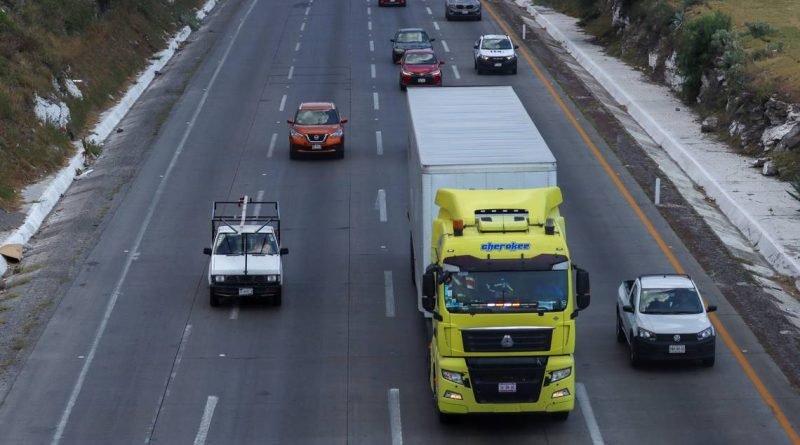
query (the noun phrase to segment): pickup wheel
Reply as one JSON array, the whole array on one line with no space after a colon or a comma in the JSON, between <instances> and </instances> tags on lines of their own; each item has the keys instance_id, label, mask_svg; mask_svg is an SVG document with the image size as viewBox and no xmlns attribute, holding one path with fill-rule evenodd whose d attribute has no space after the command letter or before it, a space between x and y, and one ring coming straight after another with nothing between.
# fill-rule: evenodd
<instances>
[{"instance_id":1,"label":"pickup wheel","mask_svg":"<svg viewBox=\"0 0 800 445\"><path fill-rule=\"evenodd\" d=\"M636 347L634 342L632 341L630 345L629 356L630 363L633 368L639 368L642 363L642 361ZM633 338L633 336L630 337Z\"/></svg>"},{"instance_id":2,"label":"pickup wheel","mask_svg":"<svg viewBox=\"0 0 800 445\"><path fill-rule=\"evenodd\" d=\"M621 318L618 312L617 311L616 318L616 334L617 342L620 343L625 343L626 339L622 326Z\"/></svg>"},{"instance_id":3,"label":"pickup wheel","mask_svg":"<svg viewBox=\"0 0 800 445\"><path fill-rule=\"evenodd\" d=\"M213 290L209 289L209 302L211 307L216 307L220 306L221 302L221 300L219 296L215 294Z\"/></svg>"},{"instance_id":4,"label":"pickup wheel","mask_svg":"<svg viewBox=\"0 0 800 445\"><path fill-rule=\"evenodd\" d=\"M272 304L275 306L281 306L282 302L282 290L278 290L278 291L272 298Z\"/></svg>"},{"instance_id":5,"label":"pickup wheel","mask_svg":"<svg viewBox=\"0 0 800 445\"><path fill-rule=\"evenodd\" d=\"M702 365L709 368L714 366L715 362L715 357L711 357L702 360Z\"/></svg>"}]
</instances>

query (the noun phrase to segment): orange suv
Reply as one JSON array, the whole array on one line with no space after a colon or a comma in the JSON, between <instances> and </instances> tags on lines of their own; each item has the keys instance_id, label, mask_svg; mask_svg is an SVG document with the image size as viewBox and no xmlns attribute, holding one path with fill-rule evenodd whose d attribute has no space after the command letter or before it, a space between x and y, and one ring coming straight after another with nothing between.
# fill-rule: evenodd
<instances>
[{"instance_id":1,"label":"orange suv","mask_svg":"<svg viewBox=\"0 0 800 445\"><path fill-rule=\"evenodd\" d=\"M296 113L294 119L286 119L289 126L290 159L297 159L300 154L335 154L339 159L344 157L344 144L345 140L343 124L347 123L347 119L341 119L334 103L330 102L307 102L300 104Z\"/></svg>"}]
</instances>

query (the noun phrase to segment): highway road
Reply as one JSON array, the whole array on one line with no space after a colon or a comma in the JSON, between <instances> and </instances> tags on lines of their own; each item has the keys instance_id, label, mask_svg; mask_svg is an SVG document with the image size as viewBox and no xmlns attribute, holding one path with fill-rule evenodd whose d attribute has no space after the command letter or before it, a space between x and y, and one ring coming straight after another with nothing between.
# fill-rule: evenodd
<instances>
[{"instance_id":1,"label":"highway road","mask_svg":"<svg viewBox=\"0 0 800 445\"><path fill-rule=\"evenodd\" d=\"M756 341L601 139L589 127L586 134L642 211L639 216L525 58L516 76L477 76L472 69L472 44L480 34L502 31L488 10L482 22L446 22L440 1L410 0L407 8L378 8L375 0L226 0L196 37L212 40L212 48L187 81L185 91L152 141L152 148L118 206L106 216L99 238L61 301L0 408L0 444L444 444L550 443L567 444L714 444L791 443L791 424L800 427L800 399ZM480 417L440 426L426 381L426 339L410 278L408 238L407 110L390 57L390 39L397 27L422 26L437 40L433 46L445 62L444 85L512 85L557 157L570 245L576 263L592 272L593 302L578 318L577 374L580 403L566 423L542 416ZM637 370L628 366L626 349L615 342L614 299L619 281L641 274L674 270L646 225L661 236L682 266L698 281L710 303L720 305L719 317L790 424L783 426L742 366L719 338L716 367L652 366ZM234 200L244 195L280 201L284 247L285 286L281 308L249 303L210 308L206 280L211 201ZM333 100L348 119L346 159L289 161L286 120L301 101Z\"/></svg>"}]
</instances>

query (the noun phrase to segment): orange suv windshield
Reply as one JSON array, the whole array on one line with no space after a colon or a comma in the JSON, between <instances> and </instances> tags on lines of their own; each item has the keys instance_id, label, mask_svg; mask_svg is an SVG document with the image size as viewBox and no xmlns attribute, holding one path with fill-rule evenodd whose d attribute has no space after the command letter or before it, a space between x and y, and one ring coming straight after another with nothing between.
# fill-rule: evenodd
<instances>
[{"instance_id":1,"label":"orange suv windshield","mask_svg":"<svg viewBox=\"0 0 800 445\"><path fill-rule=\"evenodd\" d=\"M295 123L299 125L330 125L339 123L338 113L334 110L299 110L295 119Z\"/></svg>"}]
</instances>

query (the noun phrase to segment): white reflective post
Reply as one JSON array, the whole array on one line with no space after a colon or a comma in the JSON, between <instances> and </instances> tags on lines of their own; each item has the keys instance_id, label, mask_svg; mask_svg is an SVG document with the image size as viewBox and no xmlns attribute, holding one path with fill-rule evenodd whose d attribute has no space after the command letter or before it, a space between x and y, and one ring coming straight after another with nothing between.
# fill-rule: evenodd
<instances>
[{"instance_id":1,"label":"white reflective post","mask_svg":"<svg viewBox=\"0 0 800 445\"><path fill-rule=\"evenodd\" d=\"M661 182L660 178L657 177L655 181L655 204L656 206L660 205L660 192Z\"/></svg>"}]
</instances>

